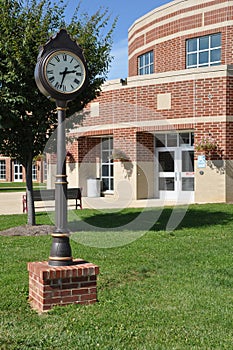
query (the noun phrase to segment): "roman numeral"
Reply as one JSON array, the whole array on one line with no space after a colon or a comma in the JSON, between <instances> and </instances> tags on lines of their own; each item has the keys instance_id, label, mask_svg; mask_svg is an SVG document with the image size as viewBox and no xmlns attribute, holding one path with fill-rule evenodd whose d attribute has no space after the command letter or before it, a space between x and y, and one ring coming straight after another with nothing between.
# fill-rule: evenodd
<instances>
[{"instance_id":1,"label":"roman numeral","mask_svg":"<svg viewBox=\"0 0 233 350\"><path fill-rule=\"evenodd\" d=\"M78 72L76 72L77 77L78 76L82 76L82 73Z\"/></svg>"},{"instance_id":2,"label":"roman numeral","mask_svg":"<svg viewBox=\"0 0 233 350\"><path fill-rule=\"evenodd\" d=\"M67 61L67 55L65 54L63 54L63 61Z\"/></svg>"},{"instance_id":3,"label":"roman numeral","mask_svg":"<svg viewBox=\"0 0 233 350\"><path fill-rule=\"evenodd\" d=\"M60 88L60 85L57 81L55 85L54 84L55 88L59 89L57 88Z\"/></svg>"},{"instance_id":4,"label":"roman numeral","mask_svg":"<svg viewBox=\"0 0 233 350\"><path fill-rule=\"evenodd\" d=\"M79 63L78 65L74 66L75 69L79 67L80 67Z\"/></svg>"},{"instance_id":5,"label":"roman numeral","mask_svg":"<svg viewBox=\"0 0 233 350\"><path fill-rule=\"evenodd\" d=\"M55 56L56 61L59 62L60 62L60 58L57 56Z\"/></svg>"},{"instance_id":6,"label":"roman numeral","mask_svg":"<svg viewBox=\"0 0 233 350\"><path fill-rule=\"evenodd\" d=\"M55 64L51 62L49 62L50 65L55 66Z\"/></svg>"},{"instance_id":7,"label":"roman numeral","mask_svg":"<svg viewBox=\"0 0 233 350\"><path fill-rule=\"evenodd\" d=\"M53 75L52 77L49 77L49 81L52 83L55 79Z\"/></svg>"},{"instance_id":8,"label":"roman numeral","mask_svg":"<svg viewBox=\"0 0 233 350\"><path fill-rule=\"evenodd\" d=\"M70 63L72 63L73 59L74 58L71 58Z\"/></svg>"},{"instance_id":9,"label":"roman numeral","mask_svg":"<svg viewBox=\"0 0 233 350\"><path fill-rule=\"evenodd\" d=\"M53 70L48 70L47 73L49 74L53 74Z\"/></svg>"},{"instance_id":10,"label":"roman numeral","mask_svg":"<svg viewBox=\"0 0 233 350\"><path fill-rule=\"evenodd\" d=\"M62 85L62 89L65 93L66 91L66 86L64 85Z\"/></svg>"},{"instance_id":11,"label":"roman numeral","mask_svg":"<svg viewBox=\"0 0 233 350\"><path fill-rule=\"evenodd\" d=\"M74 79L74 83L76 83L77 85L81 82L77 79Z\"/></svg>"}]
</instances>

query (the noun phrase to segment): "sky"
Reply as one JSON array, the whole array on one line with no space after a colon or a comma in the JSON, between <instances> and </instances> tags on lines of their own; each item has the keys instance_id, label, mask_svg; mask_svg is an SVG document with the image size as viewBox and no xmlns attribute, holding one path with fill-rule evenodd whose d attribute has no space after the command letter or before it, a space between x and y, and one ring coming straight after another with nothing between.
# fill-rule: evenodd
<instances>
[{"instance_id":1,"label":"sky","mask_svg":"<svg viewBox=\"0 0 233 350\"><path fill-rule=\"evenodd\" d=\"M121 78L126 78L128 75L128 58L127 60L128 50L127 44L128 36L128 31L129 27L133 24L135 20L149 12L157 7L161 6L172 1L170 0L101 0L82 0L81 3L80 13L86 12L90 15L95 13L100 7L108 8L112 18L115 19L118 15L118 21L113 36L113 43L112 54L114 57L108 76L109 80ZM72 12L79 2L78 0L68 0L67 17L70 10Z\"/></svg>"}]
</instances>

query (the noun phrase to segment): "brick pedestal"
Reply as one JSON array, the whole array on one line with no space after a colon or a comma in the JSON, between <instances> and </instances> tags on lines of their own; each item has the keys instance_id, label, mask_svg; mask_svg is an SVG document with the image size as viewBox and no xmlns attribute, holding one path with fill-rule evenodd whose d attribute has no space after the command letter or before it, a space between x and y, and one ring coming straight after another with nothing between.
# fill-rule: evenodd
<instances>
[{"instance_id":1,"label":"brick pedestal","mask_svg":"<svg viewBox=\"0 0 233 350\"><path fill-rule=\"evenodd\" d=\"M28 263L29 279L29 300L33 308L40 312L46 311L57 305L66 305L75 303L80 304L89 304L97 302L97 276L99 273L99 268L98 266L80 259L74 260L72 265L68 266L57 266L59 267L49 266L47 261L39 262L32 262Z\"/></svg>"}]
</instances>

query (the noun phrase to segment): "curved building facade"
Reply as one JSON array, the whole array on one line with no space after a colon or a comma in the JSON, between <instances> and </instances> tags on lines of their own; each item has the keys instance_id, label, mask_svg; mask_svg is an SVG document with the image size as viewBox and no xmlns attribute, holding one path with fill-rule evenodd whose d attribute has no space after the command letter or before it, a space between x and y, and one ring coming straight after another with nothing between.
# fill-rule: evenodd
<instances>
[{"instance_id":1,"label":"curved building facade","mask_svg":"<svg viewBox=\"0 0 233 350\"><path fill-rule=\"evenodd\" d=\"M157 8L135 21L128 31L128 78L105 82L99 97L89 105L82 115L81 121L71 134L75 140L68 148L73 160L68 160L69 183L83 188L83 196L87 195L87 178L100 178L102 195L120 198L129 197L133 199L154 198L178 202L228 202L233 200L233 27L233 1L215 0L176 0Z\"/></svg>"}]
</instances>

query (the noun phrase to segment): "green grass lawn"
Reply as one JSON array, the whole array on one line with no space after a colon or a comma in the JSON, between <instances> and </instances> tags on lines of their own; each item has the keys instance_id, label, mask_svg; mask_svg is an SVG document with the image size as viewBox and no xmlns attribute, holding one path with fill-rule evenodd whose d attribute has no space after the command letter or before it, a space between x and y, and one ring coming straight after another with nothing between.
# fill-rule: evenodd
<instances>
[{"instance_id":1,"label":"green grass lawn","mask_svg":"<svg viewBox=\"0 0 233 350\"><path fill-rule=\"evenodd\" d=\"M24 182L1 182L0 185L0 192L17 192L26 191L26 183ZM45 188L46 186L46 185L42 183L38 183L36 182L34 183L33 184L33 188L36 189Z\"/></svg>"},{"instance_id":2,"label":"green grass lawn","mask_svg":"<svg viewBox=\"0 0 233 350\"><path fill-rule=\"evenodd\" d=\"M213 204L211 205L191 205L180 225L173 231L165 231L167 223L173 208L165 208L159 217L158 213L159 209L148 209L148 213L158 219L141 238L121 247L107 248L98 248L78 243L71 238L73 256L83 258L100 266L100 274L98 278L98 303L90 306L71 305L66 307L57 307L48 313L39 316L28 304L28 281L27 262L47 260L51 245L51 238L47 236L33 237L0 237L1 252L0 259L0 349L22 349L107 350L193 350L233 349L233 344L233 206L225 204ZM127 209L120 212L99 212L92 210L79 210L81 231L85 228L85 223L98 227L98 233L101 229L124 224L135 219L140 213L140 209ZM0 216L0 230L27 222L26 215ZM46 214L37 213L37 223L51 223ZM135 230L143 230L143 222Z\"/></svg>"}]
</instances>

